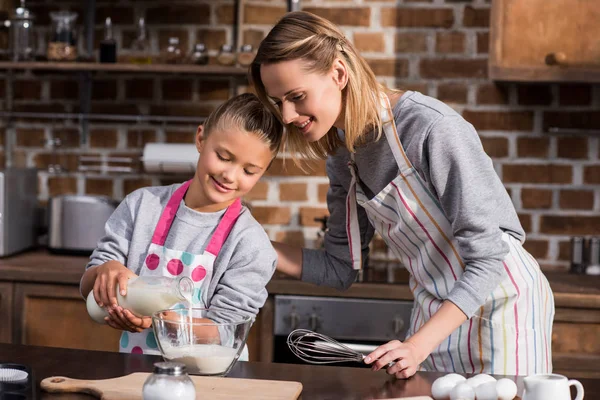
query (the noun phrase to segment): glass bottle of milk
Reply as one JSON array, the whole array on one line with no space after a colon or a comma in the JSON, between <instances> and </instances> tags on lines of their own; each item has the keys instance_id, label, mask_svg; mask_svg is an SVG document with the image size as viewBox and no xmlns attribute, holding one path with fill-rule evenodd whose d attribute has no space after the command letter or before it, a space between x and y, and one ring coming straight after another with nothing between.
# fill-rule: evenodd
<instances>
[{"instance_id":1,"label":"glass bottle of milk","mask_svg":"<svg viewBox=\"0 0 600 400\"><path fill-rule=\"evenodd\" d=\"M116 291L117 303L122 307L129 310L134 314L138 316L151 316L154 312L169 308L178 303L184 302L191 303L192 296L194 288L193 281L188 277L173 278L157 276L140 276L129 279L127 286L127 295L122 297L117 283ZM88 313L94 321L101 324L105 324L104 318L109 315L104 307L99 307L94 297L93 290L88 295L86 303Z\"/></svg>"}]
</instances>

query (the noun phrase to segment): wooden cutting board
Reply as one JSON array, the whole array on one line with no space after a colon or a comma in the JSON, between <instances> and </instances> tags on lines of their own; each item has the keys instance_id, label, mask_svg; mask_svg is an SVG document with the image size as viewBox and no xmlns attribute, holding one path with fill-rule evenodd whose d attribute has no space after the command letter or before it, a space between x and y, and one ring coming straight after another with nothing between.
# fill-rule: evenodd
<instances>
[{"instance_id":1,"label":"wooden cutting board","mask_svg":"<svg viewBox=\"0 0 600 400\"><path fill-rule=\"evenodd\" d=\"M210 392L210 398L217 400L296 400L302 391L302 384L298 382L214 377L190 376L195 385L198 400L206 398L206 394ZM41 389L53 393L85 393L93 395L103 400L142 400L142 387L150 373L134 373L129 375L117 378L101 380L81 380L64 377L48 377L41 381Z\"/></svg>"}]
</instances>

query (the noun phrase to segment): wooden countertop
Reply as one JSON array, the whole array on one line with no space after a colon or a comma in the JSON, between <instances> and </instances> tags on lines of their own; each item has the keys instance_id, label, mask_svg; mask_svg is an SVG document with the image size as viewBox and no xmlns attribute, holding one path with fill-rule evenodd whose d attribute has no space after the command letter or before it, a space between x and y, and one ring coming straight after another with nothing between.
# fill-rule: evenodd
<instances>
[{"instance_id":1,"label":"wooden countertop","mask_svg":"<svg viewBox=\"0 0 600 400\"><path fill-rule=\"evenodd\" d=\"M228 376L237 378L281 380L302 382L303 388L301 400L320 399L329 399L347 400L395 398L424 395L431 395L431 384L442 374L422 372L407 380L398 380L381 371L374 372L367 368L357 368L250 362L238 362ZM160 356L137 355L116 353L18 345L0 344L0 363L18 363L30 367L36 383L32 393L20 398L47 400L52 399L63 399L66 395L70 399L90 399L89 395L81 394L52 394L40 391L39 381L51 376L62 376L79 379L107 379L126 375L136 372L152 372L153 362L163 361ZM593 399L600 398L600 380L592 379L579 379L584 386L586 398ZM518 395L522 395L523 387L522 378L513 378L517 382ZM568 378L578 378L572 375Z\"/></svg>"},{"instance_id":2,"label":"wooden countertop","mask_svg":"<svg viewBox=\"0 0 600 400\"><path fill-rule=\"evenodd\" d=\"M59 255L53 254L44 249L39 249L0 259L0 281L13 281L37 283L78 284L89 257ZM397 268L394 272L394 283L386 283L385 272L379 273L382 266L378 266L370 272L372 279L380 283L356 283L346 291L340 291L325 287L319 287L309 283L305 283L276 274L267 286L269 294L282 294L316 296L350 297L397 300L412 300L412 295L408 287L406 270ZM566 273L551 272L546 274L553 290L557 307L584 308L600 308L600 276L574 275Z\"/></svg>"}]
</instances>

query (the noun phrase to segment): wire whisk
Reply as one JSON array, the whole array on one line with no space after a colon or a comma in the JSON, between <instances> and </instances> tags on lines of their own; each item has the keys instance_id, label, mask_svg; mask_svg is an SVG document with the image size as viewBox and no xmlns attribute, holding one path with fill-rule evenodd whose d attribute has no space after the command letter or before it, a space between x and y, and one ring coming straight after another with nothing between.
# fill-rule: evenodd
<instances>
[{"instance_id":1,"label":"wire whisk","mask_svg":"<svg viewBox=\"0 0 600 400\"><path fill-rule=\"evenodd\" d=\"M297 357L306 362L314 364L326 364L351 361L360 362L364 361L365 355L325 335L304 329L296 329L289 334L287 338L287 344L290 349Z\"/></svg>"}]
</instances>

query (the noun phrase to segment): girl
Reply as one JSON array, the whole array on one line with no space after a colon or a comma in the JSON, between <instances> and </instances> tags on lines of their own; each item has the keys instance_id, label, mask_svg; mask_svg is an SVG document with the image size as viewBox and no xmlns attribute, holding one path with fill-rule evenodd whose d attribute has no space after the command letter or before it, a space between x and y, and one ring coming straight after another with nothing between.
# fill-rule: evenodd
<instances>
[{"instance_id":1,"label":"girl","mask_svg":"<svg viewBox=\"0 0 600 400\"><path fill-rule=\"evenodd\" d=\"M340 288L349 288L367 258L369 243L376 230L411 273L410 286L414 296L414 305L409 332L405 341L394 340L377 348L364 360L376 370L387 366L387 372L403 378L413 375L419 367L429 370L518 375L551 371L551 330L554 311L553 297L549 286L537 263L522 247L525 235L510 199L482 147L475 129L447 105L417 92L389 90L379 84L372 70L335 25L324 19L306 12L293 12L284 16L262 41L250 70L250 77L260 99L278 115L287 127L289 151L312 159L327 158L327 172L330 182L327 199L330 215L324 250L299 249L279 243L274 244L279 256L278 269L305 281Z\"/></svg>"},{"instance_id":2,"label":"girl","mask_svg":"<svg viewBox=\"0 0 600 400\"><path fill-rule=\"evenodd\" d=\"M139 318L118 306L115 294L115 284L119 284L122 296L126 294L127 280L134 275L187 276L194 280L195 291L194 299L210 308L207 316L210 320L221 322L235 320L248 316L255 316L267 298L266 285L275 270L276 255L265 232L246 207L242 206L240 198L250 191L267 169L278 150L282 139L283 127L274 115L253 94L243 94L228 100L211 114L196 133L196 146L200 155L194 178L182 184L139 189L128 195L115 211L106 224L106 235L93 253L81 281L81 292L85 298L92 289L99 306L108 306L110 315L105 319L112 328L124 330L120 343L120 352L159 354L151 327L151 316Z\"/></svg>"}]
</instances>

